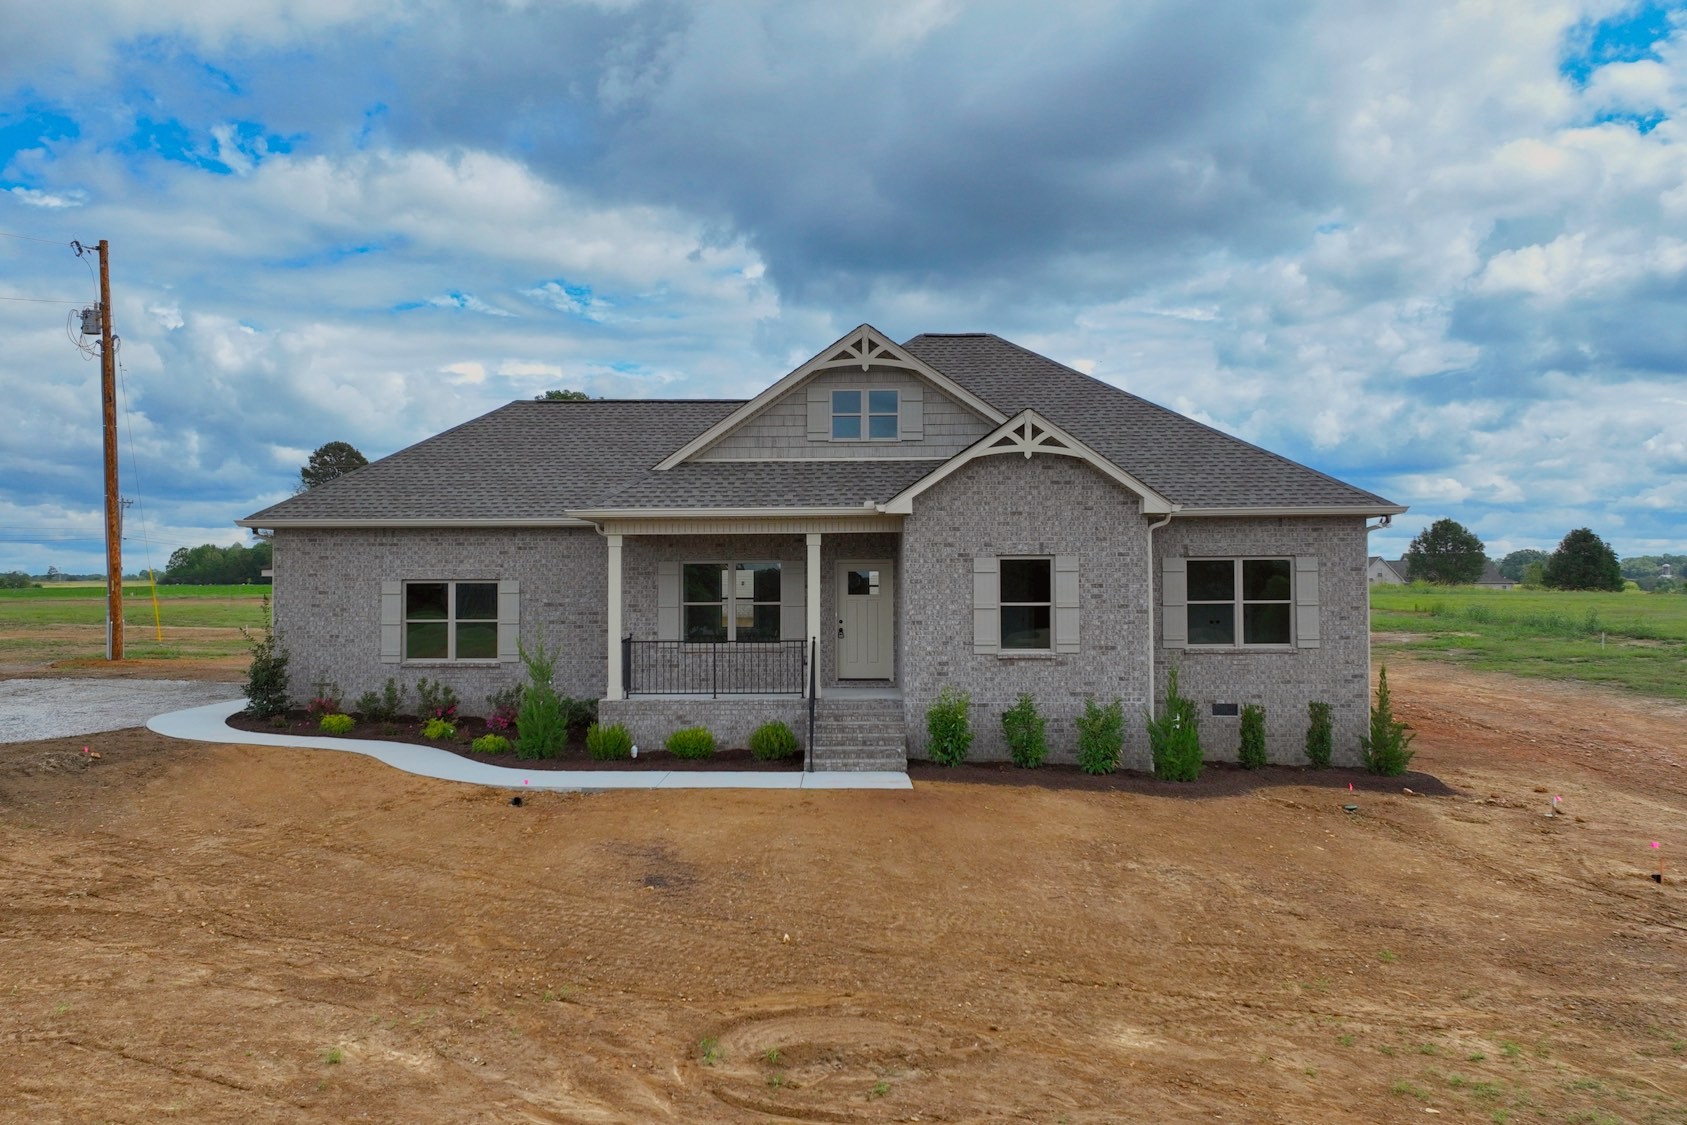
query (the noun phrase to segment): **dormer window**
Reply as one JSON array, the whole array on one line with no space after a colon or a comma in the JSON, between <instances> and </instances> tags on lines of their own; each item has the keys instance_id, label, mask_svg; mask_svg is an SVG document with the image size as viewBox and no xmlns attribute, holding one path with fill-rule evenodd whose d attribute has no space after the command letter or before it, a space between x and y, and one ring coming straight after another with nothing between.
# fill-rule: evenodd
<instances>
[{"instance_id":1,"label":"dormer window","mask_svg":"<svg viewBox=\"0 0 1687 1125\"><path fill-rule=\"evenodd\" d=\"M899 437L899 392L894 389L840 389L831 391L831 438L835 441L896 441Z\"/></svg>"}]
</instances>

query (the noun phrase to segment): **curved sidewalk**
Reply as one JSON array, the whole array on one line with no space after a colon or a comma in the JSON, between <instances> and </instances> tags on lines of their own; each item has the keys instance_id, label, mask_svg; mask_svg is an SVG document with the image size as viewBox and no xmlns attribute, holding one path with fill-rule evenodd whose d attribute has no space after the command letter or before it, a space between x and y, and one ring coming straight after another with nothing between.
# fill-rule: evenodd
<instances>
[{"instance_id":1,"label":"curved sidewalk","mask_svg":"<svg viewBox=\"0 0 1687 1125\"><path fill-rule=\"evenodd\" d=\"M447 751L406 743L272 734L234 730L224 720L246 706L243 698L155 716L145 724L149 730L169 737L202 742L342 751L370 756L394 768L419 776L520 790L589 791L620 789L912 789L907 773L887 771L847 772L751 772L521 770L478 762Z\"/></svg>"}]
</instances>

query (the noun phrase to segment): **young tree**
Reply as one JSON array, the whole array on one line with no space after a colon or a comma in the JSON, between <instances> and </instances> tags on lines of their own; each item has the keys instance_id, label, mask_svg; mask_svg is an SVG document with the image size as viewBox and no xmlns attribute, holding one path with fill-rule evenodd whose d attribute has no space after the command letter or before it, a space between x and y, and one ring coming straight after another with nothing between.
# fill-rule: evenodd
<instances>
[{"instance_id":1,"label":"young tree","mask_svg":"<svg viewBox=\"0 0 1687 1125\"><path fill-rule=\"evenodd\" d=\"M1547 552L1536 549L1521 549L1510 552L1498 563L1498 569L1503 576L1515 582L1523 582L1525 573L1530 564L1544 564L1550 556Z\"/></svg>"},{"instance_id":2,"label":"young tree","mask_svg":"<svg viewBox=\"0 0 1687 1125\"><path fill-rule=\"evenodd\" d=\"M1545 585L1550 588L1573 590L1598 590L1621 591L1624 585L1619 562L1614 552L1602 539L1589 529L1575 529L1566 535L1545 565L1543 577Z\"/></svg>"},{"instance_id":3,"label":"young tree","mask_svg":"<svg viewBox=\"0 0 1687 1125\"><path fill-rule=\"evenodd\" d=\"M1444 518L1435 522L1413 539L1405 555L1409 580L1446 584L1471 584L1481 577L1486 560L1483 542L1466 528L1454 520Z\"/></svg>"},{"instance_id":4,"label":"young tree","mask_svg":"<svg viewBox=\"0 0 1687 1125\"><path fill-rule=\"evenodd\" d=\"M589 397L585 392L569 389L552 389L534 397L536 401L588 401Z\"/></svg>"},{"instance_id":5,"label":"young tree","mask_svg":"<svg viewBox=\"0 0 1687 1125\"><path fill-rule=\"evenodd\" d=\"M353 446L343 441L332 441L321 446L311 454L306 465L300 468L301 483L296 491L304 492L368 464L367 458Z\"/></svg>"}]
</instances>

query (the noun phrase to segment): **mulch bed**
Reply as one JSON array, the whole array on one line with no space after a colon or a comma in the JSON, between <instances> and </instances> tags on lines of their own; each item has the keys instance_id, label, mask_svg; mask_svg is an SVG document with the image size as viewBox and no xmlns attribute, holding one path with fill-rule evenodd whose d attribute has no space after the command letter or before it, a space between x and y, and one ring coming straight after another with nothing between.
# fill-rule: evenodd
<instances>
[{"instance_id":1,"label":"mulch bed","mask_svg":"<svg viewBox=\"0 0 1687 1125\"><path fill-rule=\"evenodd\" d=\"M431 740L422 736L422 719L400 718L390 723L361 722L349 733L331 736L348 739L409 743L453 753L472 761L529 771L589 770L713 772L730 771L801 772L802 757L772 762L757 761L746 748L719 748L707 759L683 759L660 748L639 748L638 758L619 761L601 761L590 758L586 751L583 731L571 731L570 740L558 757L547 759L522 759L513 753L489 754L473 752L468 744L485 733L509 733L488 730L482 720L470 718L459 721L456 740ZM241 731L323 737L316 718L299 709L286 713L284 725L238 712L228 718L227 725Z\"/></svg>"},{"instance_id":2,"label":"mulch bed","mask_svg":"<svg viewBox=\"0 0 1687 1125\"><path fill-rule=\"evenodd\" d=\"M1048 764L1036 769L1021 769L1008 762L970 762L955 768L914 759L906 771L912 781L1036 787L1047 789L1124 792L1190 798L1236 795L1271 787L1304 786L1332 790L1332 797L1348 793L1400 793L1406 790L1422 796L1454 796L1458 792L1432 775L1413 771L1397 777L1380 777L1357 769L1274 766L1249 771L1231 763L1207 762L1197 782L1161 782L1148 773L1125 771L1104 775L1088 775L1071 764ZM708 760L680 759L664 750L641 748L638 759L601 762L587 756L582 731L574 731L562 754L553 759L519 759L515 754L487 755L470 751L468 743L488 730L480 719L459 722L457 741L433 741L421 736L422 721L402 718L392 723L360 723L350 733L334 737L410 743L435 748L475 761L529 771L596 770L720 772L725 771L796 772L802 770L802 757L773 762L758 761L744 748L718 749ZM320 736L316 718L300 710L287 713L284 726L239 712L226 721L236 730Z\"/></svg>"}]
</instances>

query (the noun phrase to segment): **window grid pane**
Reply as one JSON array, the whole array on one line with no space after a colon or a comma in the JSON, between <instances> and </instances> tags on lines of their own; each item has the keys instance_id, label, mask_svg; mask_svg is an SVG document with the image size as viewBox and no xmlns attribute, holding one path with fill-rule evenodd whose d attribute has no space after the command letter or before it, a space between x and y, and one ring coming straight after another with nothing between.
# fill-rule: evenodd
<instances>
[{"instance_id":1,"label":"window grid pane","mask_svg":"<svg viewBox=\"0 0 1687 1125\"><path fill-rule=\"evenodd\" d=\"M682 639L689 642L760 642L780 640L782 586L780 562L731 562L727 563L686 563L681 569L684 594Z\"/></svg>"}]
</instances>

